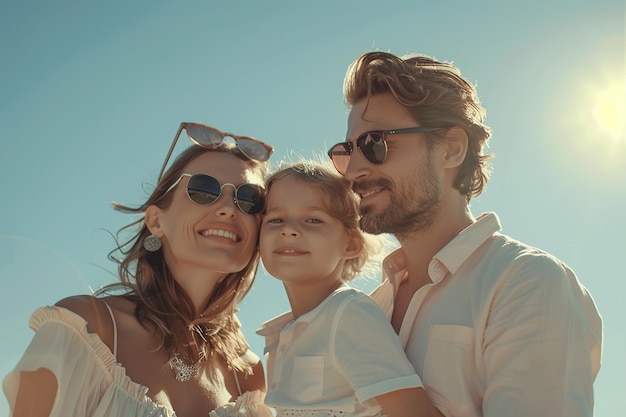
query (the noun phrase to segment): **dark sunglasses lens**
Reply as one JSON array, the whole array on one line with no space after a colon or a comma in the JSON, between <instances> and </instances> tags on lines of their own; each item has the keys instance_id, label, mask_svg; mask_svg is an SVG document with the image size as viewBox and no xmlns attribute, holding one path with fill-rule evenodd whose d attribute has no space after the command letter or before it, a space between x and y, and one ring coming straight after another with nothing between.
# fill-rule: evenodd
<instances>
[{"instance_id":1,"label":"dark sunglasses lens","mask_svg":"<svg viewBox=\"0 0 626 417\"><path fill-rule=\"evenodd\" d=\"M241 152L251 159L262 162L266 161L270 158L271 154L269 150L265 148L262 144L256 141L244 138L239 138L236 142L237 146Z\"/></svg>"},{"instance_id":2,"label":"dark sunglasses lens","mask_svg":"<svg viewBox=\"0 0 626 417\"><path fill-rule=\"evenodd\" d=\"M191 200L200 205L208 205L213 203L220 197L221 191L221 185L218 180L211 176L204 174L197 174L190 177L187 187L187 192ZM236 196L237 205L244 213L253 215L262 213L265 208L265 191L261 186L250 184L244 184L237 189Z\"/></svg>"},{"instance_id":3,"label":"dark sunglasses lens","mask_svg":"<svg viewBox=\"0 0 626 417\"><path fill-rule=\"evenodd\" d=\"M364 157L370 162L374 164L379 164L383 162L386 156L387 151L385 142L384 142L382 134L377 132L369 132L359 137L358 137L356 142Z\"/></svg>"},{"instance_id":4,"label":"dark sunglasses lens","mask_svg":"<svg viewBox=\"0 0 626 417\"><path fill-rule=\"evenodd\" d=\"M338 172L343 175L346 171L351 157L352 150L349 143L338 143L331 148L328 152L328 154Z\"/></svg>"},{"instance_id":5,"label":"dark sunglasses lens","mask_svg":"<svg viewBox=\"0 0 626 417\"><path fill-rule=\"evenodd\" d=\"M202 146L216 146L223 142L223 138L219 132L204 126L190 125L186 126L187 133L191 140Z\"/></svg>"},{"instance_id":6,"label":"dark sunglasses lens","mask_svg":"<svg viewBox=\"0 0 626 417\"><path fill-rule=\"evenodd\" d=\"M265 190L259 186L251 184L244 184L238 188L236 195L237 204L241 210L245 213L253 215L261 213L265 208Z\"/></svg>"},{"instance_id":7,"label":"dark sunglasses lens","mask_svg":"<svg viewBox=\"0 0 626 417\"><path fill-rule=\"evenodd\" d=\"M221 186L217 179L207 175L201 174L197 174L190 177L187 187L188 194L191 200L198 204L205 205L211 204L219 198L221 190Z\"/></svg>"}]
</instances>

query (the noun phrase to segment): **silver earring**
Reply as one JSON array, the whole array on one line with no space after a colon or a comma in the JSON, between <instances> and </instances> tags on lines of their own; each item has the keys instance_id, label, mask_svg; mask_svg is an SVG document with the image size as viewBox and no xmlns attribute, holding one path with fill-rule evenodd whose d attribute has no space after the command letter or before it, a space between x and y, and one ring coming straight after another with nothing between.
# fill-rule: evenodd
<instances>
[{"instance_id":1,"label":"silver earring","mask_svg":"<svg viewBox=\"0 0 626 417\"><path fill-rule=\"evenodd\" d=\"M159 250L162 246L162 242L160 238L154 235L150 235L143 239L143 246L147 251L151 252L155 252Z\"/></svg>"}]
</instances>

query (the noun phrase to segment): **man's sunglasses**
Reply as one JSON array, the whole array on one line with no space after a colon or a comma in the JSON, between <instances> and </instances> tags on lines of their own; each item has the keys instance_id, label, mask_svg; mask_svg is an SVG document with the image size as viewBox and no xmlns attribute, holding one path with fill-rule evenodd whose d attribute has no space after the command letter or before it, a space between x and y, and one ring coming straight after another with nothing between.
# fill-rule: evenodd
<instances>
[{"instance_id":1,"label":"man's sunglasses","mask_svg":"<svg viewBox=\"0 0 626 417\"><path fill-rule=\"evenodd\" d=\"M245 214L254 215L262 213L265 208L265 189L259 185L247 183L237 186L230 183L221 184L216 178L206 174L193 174L184 173L163 193L166 194L173 189L179 184L183 177L189 177L186 189L188 197L195 203L201 205L210 205L219 199L222 190L226 185L235 188L234 201L238 208Z\"/></svg>"},{"instance_id":2,"label":"man's sunglasses","mask_svg":"<svg viewBox=\"0 0 626 417\"><path fill-rule=\"evenodd\" d=\"M442 128L421 126L419 127L405 128L399 129L370 131L364 133L357 137L355 142L357 147L368 162L374 164L379 164L383 163L387 155L387 135L426 132L437 130ZM348 167L354 148L354 142L340 142L329 149L328 154L338 172L344 176Z\"/></svg>"},{"instance_id":3,"label":"man's sunglasses","mask_svg":"<svg viewBox=\"0 0 626 417\"><path fill-rule=\"evenodd\" d=\"M174 140L170 148L160 171L158 178L160 180L182 131L184 129L192 142L199 146L210 149L221 145L227 136L235 140L236 145L240 152L248 158L255 161L264 162L269 159L274 149L269 145L255 138L246 136L237 136L231 133L223 132L210 126L197 123L185 122L181 123Z\"/></svg>"}]
</instances>

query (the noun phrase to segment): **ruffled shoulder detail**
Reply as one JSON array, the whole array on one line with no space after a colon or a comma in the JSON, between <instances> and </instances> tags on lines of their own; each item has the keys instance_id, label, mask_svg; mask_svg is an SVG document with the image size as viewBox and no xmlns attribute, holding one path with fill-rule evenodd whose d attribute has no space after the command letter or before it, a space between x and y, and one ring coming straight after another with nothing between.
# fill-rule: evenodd
<instances>
[{"instance_id":1,"label":"ruffled shoulder detail","mask_svg":"<svg viewBox=\"0 0 626 417\"><path fill-rule=\"evenodd\" d=\"M110 372L111 376L117 368L121 368L125 376L125 371L123 367L117 363L116 359L106 344L104 344L98 335L87 331L87 322L79 315L65 308L57 306L46 306L37 309L32 315L29 321L29 326L36 332L45 324L51 322L56 322L66 326L77 334L93 352L98 361Z\"/></svg>"},{"instance_id":2,"label":"ruffled shoulder detail","mask_svg":"<svg viewBox=\"0 0 626 417\"><path fill-rule=\"evenodd\" d=\"M87 322L79 315L61 307L48 305L48 306L41 307L35 310L32 314L29 321L29 327L36 332L40 329L43 324L49 321L59 321L64 323L75 330L79 332L84 328L86 333L86 326Z\"/></svg>"},{"instance_id":3,"label":"ruffled shoulder detail","mask_svg":"<svg viewBox=\"0 0 626 417\"><path fill-rule=\"evenodd\" d=\"M210 412L208 417L274 417L274 414L268 406L264 404L265 394L262 390L258 390L244 392L236 401L224 405Z\"/></svg>"},{"instance_id":4,"label":"ruffled shoulder detail","mask_svg":"<svg viewBox=\"0 0 626 417\"><path fill-rule=\"evenodd\" d=\"M45 325L54 322L66 327L69 331L73 331L84 343L102 369L104 377L108 379L109 386L101 401L111 401L115 402L119 400L119 395L130 397L147 410L153 410L155 415L172 417L176 416L169 413L166 407L156 404L147 396L148 388L131 380L127 375L124 367L118 363L115 357L107 345L102 341L98 335L87 331L87 322L79 315L65 308L57 306L45 306L37 309L30 317L29 326L36 332Z\"/></svg>"}]
</instances>

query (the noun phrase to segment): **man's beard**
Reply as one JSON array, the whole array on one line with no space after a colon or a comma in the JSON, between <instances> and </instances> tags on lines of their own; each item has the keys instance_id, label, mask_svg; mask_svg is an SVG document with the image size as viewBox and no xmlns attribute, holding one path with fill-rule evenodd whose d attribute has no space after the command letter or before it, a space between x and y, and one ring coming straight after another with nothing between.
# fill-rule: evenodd
<instances>
[{"instance_id":1,"label":"man's beard","mask_svg":"<svg viewBox=\"0 0 626 417\"><path fill-rule=\"evenodd\" d=\"M397 238L427 230L433 223L439 211L441 192L440 185L432 170L430 160L421 170L414 182L399 184L395 184L395 192L391 192L391 186L384 187L390 192L390 200L387 208L378 213L371 213L369 208L365 208L361 211L360 228L366 232L372 234L391 233Z\"/></svg>"}]
</instances>

